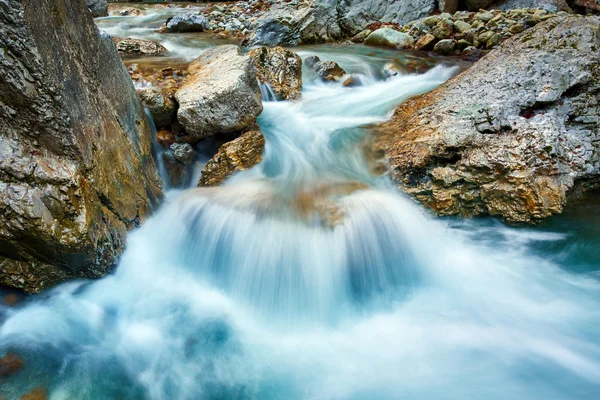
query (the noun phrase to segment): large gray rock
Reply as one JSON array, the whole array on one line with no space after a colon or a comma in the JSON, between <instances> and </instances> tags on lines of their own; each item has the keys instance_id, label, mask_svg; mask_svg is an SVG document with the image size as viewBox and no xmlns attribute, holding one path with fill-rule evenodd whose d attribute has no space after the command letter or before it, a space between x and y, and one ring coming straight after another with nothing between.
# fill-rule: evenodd
<instances>
[{"instance_id":1,"label":"large gray rock","mask_svg":"<svg viewBox=\"0 0 600 400\"><path fill-rule=\"evenodd\" d=\"M435 11L437 0L372 0L368 1L360 0L339 0L337 6L339 18L339 24L343 31L348 35L354 35L362 30L371 23L376 22L393 22L402 24L428 15Z\"/></svg>"},{"instance_id":2,"label":"large gray rock","mask_svg":"<svg viewBox=\"0 0 600 400\"><path fill-rule=\"evenodd\" d=\"M151 131L131 80L110 38L99 33L84 2L77 0L1 0L0 5L0 200L0 283L34 292L73 277L99 277L111 270L124 247L127 231L141 223L161 194L159 180L151 151Z\"/></svg>"},{"instance_id":3,"label":"large gray rock","mask_svg":"<svg viewBox=\"0 0 600 400\"><path fill-rule=\"evenodd\" d=\"M388 22L405 23L432 13L436 8L436 0L373 0L369 1L357 0L311 0L303 2L279 3L275 5L267 12L261 16L253 27L254 32L249 40L249 44L259 44L272 46L281 44L286 45L295 45L311 43L320 43L337 40L346 37L351 37L361 31L368 25L375 22Z\"/></svg>"},{"instance_id":4,"label":"large gray rock","mask_svg":"<svg viewBox=\"0 0 600 400\"><path fill-rule=\"evenodd\" d=\"M466 71L429 93L409 100L398 108L391 122L384 124L379 145L387 151L394 177L402 189L441 215L463 214L468 215L491 214L513 222L534 222L562 211L569 193L576 184L597 182L600 171L600 114L598 106L600 99L600 20L596 17L558 16L506 41Z\"/></svg>"},{"instance_id":5,"label":"large gray rock","mask_svg":"<svg viewBox=\"0 0 600 400\"><path fill-rule=\"evenodd\" d=\"M268 84L280 99L289 100L297 99L301 97L302 85L302 59L295 53L282 47L274 47L272 48L263 47L252 50L247 54L252 58L257 71L257 78L263 83Z\"/></svg>"},{"instance_id":6,"label":"large gray rock","mask_svg":"<svg viewBox=\"0 0 600 400\"><path fill-rule=\"evenodd\" d=\"M107 0L85 0L87 6L92 14L93 17L100 17L107 16L108 14L108 7Z\"/></svg>"},{"instance_id":7,"label":"large gray rock","mask_svg":"<svg viewBox=\"0 0 600 400\"><path fill-rule=\"evenodd\" d=\"M269 46L284 45L294 45L314 43L321 43L342 38L342 32L338 23L338 16L336 8L337 0L312 0L299 3L279 3L274 5L257 20L253 27L253 33L247 42L251 45L265 45Z\"/></svg>"},{"instance_id":8,"label":"large gray rock","mask_svg":"<svg viewBox=\"0 0 600 400\"><path fill-rule=\"evenodd\" d=\"M248 56L242 55L240 48L233 45L224 45L208 50L190 64L187 71L188 75L174 96L180 106L176 116L193 142L219 133L229 133L241 131L253 125L262 111L261 93L252 58Z\"/></svg>"},{"instance_id":9,"label":"large gray rock","mask_svg":"<svg viewBox=\"0 0 600 400\"><path fill-rule=\"evenodd\" d=\"M166 30L169 32L177 32L181 33L190 32L202 32L207 29L208 25L207 19L202 15L198 14L194 12L189 13L177 15L169 19L166 23Z\"/></svg>"}]
</instances>

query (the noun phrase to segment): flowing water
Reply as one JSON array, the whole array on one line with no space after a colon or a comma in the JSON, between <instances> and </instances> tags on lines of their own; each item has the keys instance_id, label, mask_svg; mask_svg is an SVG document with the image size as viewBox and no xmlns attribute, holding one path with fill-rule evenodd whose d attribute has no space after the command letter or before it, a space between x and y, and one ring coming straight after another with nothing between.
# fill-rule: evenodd
<instances>
[{"instance_id":1,"label":"flowing water","mask_svg":"<svg viewBox=\"0 0 600 400\"><path fill-rule=\"evenodd\" d=\"M385 177L376 176L362 152L363 126L387 119L395 106L408 97L434 88L455 74L458 68L442 63L424 72L384 78L383 66L391 60L400 64L416 55L343 46L300 48L300 54L335 60L361 80L362 86L351 88L317 82L306 70L303 100L294 103L266 101L259 123L267 141L263 160L256 168L233 175L223 187L169 192L167 204L130 237L116 273L101 280L70 282L12 308L1 308L0 353L13 352L24 358L24 370L0 382L0 393L10 400L41 384L49 389L50 399L563 399L597 399L600 392L600 298L597 208L580 208L539 228L515 229L492 220L437 220L397 191Z\"/></svg>"}]
</instances>

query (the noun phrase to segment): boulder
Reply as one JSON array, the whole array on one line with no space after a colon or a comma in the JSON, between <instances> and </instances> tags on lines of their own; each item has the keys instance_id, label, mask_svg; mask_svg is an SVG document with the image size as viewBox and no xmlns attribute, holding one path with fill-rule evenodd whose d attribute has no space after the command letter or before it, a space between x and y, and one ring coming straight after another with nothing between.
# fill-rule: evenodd
<instances>
[{"instance_id":1,"label":"boulder","mask_svg":"<svg viewBox=\"0 0 600 400\"><path fill-rule=\"evenodd\" d=\"M464 72L431 92L408 100L397 109L391 121L383 125L378 147L387 151L393 177L402 189L440 215L459 214L469 216L488 214L500 217L510 222L535 222L562 211L569 193L577 184L588 185L598 181L600 166L598 105L600 101L600 35L600 19L596 17L557 16L507 40Z\"/></svg>"},{"instance_id":2,"label":"boulder","mask_svg":"<svg viewBox=\"0 0 600 400\"><path fill-rule=\"evenodd\" d=\"M86 4L88 8L92 14L93 17L103 17L108 15L108 7L107 0L85 0Z\"/></svg>"},{"instance_id":3,"label":"boulder","mask_svg":"<svg viewBox=\"0 0 600 400\"><path fill-rule=\"evenodd\" d=\"M279 98L285 100L291 100L300 98L302 89L302 59L295 53L282 47L266 48L268 47L262 47L251 51L247 54L252 58L257 71L257 78L261 83L268 84Z\"/></svg>"},{"instance_id":4,"label":"boulder","mask_svg":"<svg viewBox=\"0 0 600 400\"><path fill-rule=\"evenodd\" d=\"M389 28L380 28L370 34L365 40L365 44L373 46L379 46L400 49L411 48L414 44L414 39L408 34Z\"/></svg>"},{"instance_id":5,"label":"boulder","mask_svg":"<svg viewBox=\"0 0 600 400\"><path fill-rule=\"evenodd\" d=\"M200 180L198 186L216 186L222 184L229 176L235 172L251 168L257 164L262 160L262 155L265 143L264 137L260 131L249 131L232 141L225 144L219 149L217 153L207 164L202 171Z\"/></svg>"},{"instance_id":6,"label":"boulder","mask_svg":"<svg viewBox=\"0 0 600 400\"><path fill-rule=\"evenodd\" d=\"M161 196L160 184L151 147L151 129L130 78L109 36L99 32L84 2L77 0L2 0L0 4L0 163L0 274L0 284L35 293L69 278L102 276L111 270L124 247L127 231L137 226L150 212Z\"/></svg>"},{"instance_id":7,"label":"boulder","mask_svg":"<svg viewBox=\"0 0 600 400\"><path fill-rule=\"evenodd\" d=\"M494 1L495 0L463 0L465 8L470 11L479 11L477 10L482 9L486 8L491 5Z\"/></svg>"},{"instance_id":8,"label":"boulder","mask_svg":"<svg viewBox=\"0 0 600 400\"><path fill-rule=\"evenodd\" d=\"M143 105L149 109L155 124L158 129L169 129L176 116L177 105L171 98L171 97L156 88L146 88L137 90Z\"/></svg>"},{"instance_id":9,"label":"boulder","mask_svg":"<svg viewBox=\"0 0 600 400\"><path fill-rule=\"evenodd\" d=\"M174 158L185 165L192 165L195 161L197 157L197 154L191 145L187 143L174 143L169 147L173 152Z\"/></svg>"},{"instance_id":10,"label":"boulder","mask_svg":"<svg viewBox=\"0 0 600 400\"><path fill-rule=\"evenodd\" d=\"M582 7L596 12L600 12L600 3L596 0L573 0L573 4L576 6Z\"/></svg>"},{"instance_id":11,"label":"boulder","mask_svg":"<svg viewBox=\"0 0 600 400\"><path fill-rule=\"evenodd\" d=\"M430 14L435 11L437 0L412 0L408 1L388 0L372 0L368 1L360 0L339 0L337 6L337 10L339 17L339 25L347 37L354 35L362 30L368 25L375 22L392 22L401 24L421 18Z\"/></svg>"},{"instance_id":12,"label":"boulder","mask_svg":"<svg viewBox=\"0 0 600 400\"><path fill-rule=\"evenodd\" d=\"M258 19L252 28L253 32L246 44L251 45L265 45L269 46L284 45L295 45L315 43L322 43L342 38L342 32L338 22L338 15L335 6L338 0L310 0L305 2L276 3Z\"/></svg>"},{"instance_id":13,"label":"boulder","mask_svg":"<svg viewBox=\"0 0 600 400\"><path fill-rule=\"evenodd\" d=\"M319 57L315 56L312 56L305 59L306 65L323 81L328 82L335 81L335 82L339 81L342 77L346 75L346 71L342 68L335 62L331 61L321 61Z\"/></svg>"},{"instance_id":14,"label":"boulder","mask_svg":"<svg viewBox=\"0 0 600 400\"><path fill-rule=\"evenodd\" d=\"M425 35L418 39L414 46L416 50L421 50L425 51L433 49L436 41L437 40L435 36L431 34L425 34Z\"/></svg>"},{"instance_id":15,"label":"boulder","mask_svg":"<svg viewBox=\"0 0 600 400\"><path fill-rule=\"evenodd\" d=\"M434 49L434 51L442 55L452 55L456 49L456 42L452 39L444 39L435 44Z\"/></svg>"},{"instance_id":16,"label":"boulder","mask_svg":"<svg viewBox=\"0 0 600 400\"><path fill-rule=\"evenodd\" d=\"M149 40L126 38L112 37L112 39L118 52L122 55L164 56L168 54L168 50L157 42Z\"/></svg>"},{"instance_id":17,"label":"boulder","mask_svg":"<svg viewBox=\"0 0 600 400\"><path fill-rule=\"evenodd\" d=\"M261 93L252 58L241 54L240 47L232 45L224 45L208 50L190 64L187 71L187 76L175 94L179 106L177 118L193 142L220 133L229 133L238 132L253 125L262 111Z\"/></svg>"},{"instance_id":18,"label":"boulder","mask_svg":"<svg viewBox=\"0 0 600 400\"><path fill-rule=\"evenodd\" d=\"M206 18L202 15L198 14L194 12L189 13L177 15L168 19L165 26L165 30L169 32L176 32L180 33L193 32L202 32L206 30L208 26L208 22Z\"/></svg>"}]
</instances>

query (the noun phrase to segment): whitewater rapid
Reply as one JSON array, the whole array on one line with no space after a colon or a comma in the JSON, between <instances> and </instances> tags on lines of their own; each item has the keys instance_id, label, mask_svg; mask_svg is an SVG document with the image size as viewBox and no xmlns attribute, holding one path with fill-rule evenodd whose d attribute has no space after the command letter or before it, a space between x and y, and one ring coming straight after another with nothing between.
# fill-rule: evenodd
<instances>
[{"instance_id":1,"label":"whitewater rapid","mask_svg":"<svg viewBox=\"0 0 600 400\"><path fill-rule=\"evenodd\" d=\"M397 191L387 178L373 175L361 147L366 131L360 127L388 119L395 106L408 97L431 90L458 72L455 67L440 65L423 74L406 74L384 79L380 63L367 63L368 56L337 54L333 57L352 73L360 74L363 86L352 88L320 83L305 70L305 88L301 102L266 102L259 123L266 140L264 159L256 168L233 175L223 187L172 192L159 212L128 237L128 246L115 273L100 280L68 282L15 308L2 308L5 321L0 327L0 353L13 352L24 358L24 370L0 384L0 392L10 400L41 384L49 390L51 400L74 399L506 399L596 399L600 389L600 286L597 280L574 275L529 251L539 241L561 241L562 235L502 227L493 231L507 240L492 242L473 240L481 228L468 222L457 228L451 221L437 220Z\"/></svg>"}]
</instances>

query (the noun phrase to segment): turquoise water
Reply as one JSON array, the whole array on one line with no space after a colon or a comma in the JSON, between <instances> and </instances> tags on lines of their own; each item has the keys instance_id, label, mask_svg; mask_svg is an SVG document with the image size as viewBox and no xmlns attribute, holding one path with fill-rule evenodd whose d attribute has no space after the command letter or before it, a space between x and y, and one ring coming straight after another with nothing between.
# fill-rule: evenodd
<instances>
[{"instance_id":1,"label":"turquoise water","mask_svg":"<svg viewBox=\"0 0 600 400\"><path fill-rule=\"evenodd\" d=\"M46 386L50 399L496 399L597 399L600 387L600 285L598 281L598 210L596 201L580 201L564 214L534 228L512 228L492 219L468 220L436 219L400 193L386 177L372 175L362 152L363 126L388 119L394 107L408 97L434 88L458 72L457 67L410 53L373 51L364 47L329 47L299 48L301 56L315 54L336 60L351 73L360 74L363 86L352 88L320 83L306 70L303 97L300 102L266 102L259 123L267 141L263 161L254 168L235 175L222 187L171 192L161 210L131 235L116 273L100 280L70 282L12 307L0 307L0 353L15 352L25 360L22 371L0 381L0 394L9 399L17 398L35 386ZM402 73L387 79L382 70L393 61ZM408 73L406 65L425 64L419 73Z\"/></svg>"}]
</instances>

